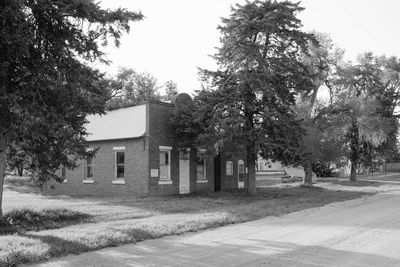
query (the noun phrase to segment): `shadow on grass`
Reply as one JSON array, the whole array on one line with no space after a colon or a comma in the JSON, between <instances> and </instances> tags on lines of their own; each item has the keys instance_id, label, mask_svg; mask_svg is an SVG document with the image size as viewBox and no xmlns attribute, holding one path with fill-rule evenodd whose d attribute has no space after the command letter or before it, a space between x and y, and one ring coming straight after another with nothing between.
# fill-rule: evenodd
<instances>
[{"instance_id":1,"label":"shadow on grass","mask_svg":"<svg viewBox=\"0 0 400 267\"><path fill-rule=\"evenodd\" d=\"M343 201L361 197L374 194L356 191L346 191L330 190L318 187L310 187L295 186L293 187L279 187L257 188L257 193L254 197L241 190L237 190L214 192L195 193L165 197L151 197L136 199L126 199L120 202L106 203L108 202L100 203L103 205L131 207L146 212L152 213L156 216L162 214L192 214L212 212L231 213L240 213L244 210L246 214L253 212L256 214L253 218L259 218L270 215L279 215L303 209L318 207L332 202ZM269 209L274 211L269 213ZM260 211L261 208L266 210Z\"/></svg>"},{"instance_id":2,"label":"shadow on grass","mask_svg":"<svg viewBox=\"0 0 400 267\"><path fill-rule=\"evenodd\" d=\"M0 235L3 235L17 232L22 233L26 231L37 231L61 228L64 227L84 223L93 222L93 215L66 209L46 209L35 211L37 210L23 209L15 209L4 214L0 219Z\"/></svg>"},{"instance_id":3,"label":"shadow on grass","mask_svg":"<svg viewBox=\"0 0 400 267\"><path fill-rule=\"evenodd\" d=\"M359 181L352 181L334 180L330 180L331 183L343 186L356 187L379 187L383 185L385 183L380 182L366 181L363 180Z\"/></svg>"},{"instance_id":4,"label":"shadow on grass","mask_svg":"<svg viewBox=\"0 0 400 267\"><path fill-rule=\"evenodd\" d=\"M99 243L91 242L89 237L83 241L73 241L51 235L43 235L31 233L20 233L19 236L40 241L46 249L45 252L40 255L35 255L28 253L19 253L8 258L8 262L0 262L0 266L15 266L16 264L27 263L36 263L45 261L49 258L56 258L70 254L78 254L107 247L113 247L129 243L134 244L134 243L148 239L152 239L160 237L149 232L139 229L131 229L129 230L115 230L116 235L123 236L122 238L105 238Z\"/></svg>"},{"instance_id":5,"label":"shadow on grass","mask_svg":"<svg viewBox=\"0 0 400 267\"><path fill-rule=\"evenodd\" d=\"M41 194L41 189L39 186L33 185L29 185L21 184L21 185L13 183L7 183L4 185L5 189L6 189L17 192L17 193L30 194Z\"/></svg>"}]
</instances>

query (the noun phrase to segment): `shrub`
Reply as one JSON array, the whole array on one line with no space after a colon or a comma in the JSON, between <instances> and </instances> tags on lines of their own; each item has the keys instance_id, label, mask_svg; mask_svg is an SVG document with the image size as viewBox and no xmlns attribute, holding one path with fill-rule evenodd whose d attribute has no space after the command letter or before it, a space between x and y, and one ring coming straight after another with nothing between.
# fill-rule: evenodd
<instances>
[{"instance_id":1,"label":"shrub","mask_svg":"<svg viewBox=\"0 0 400 267\"><path fill-rule=\"evenodd\" d=\"M330 167L330 164L328 163L322 162L318 162L312 165L314 166L312 167L313 171L317 176L318 177L334 177L338 175L332 171L334 171L334 168Z\"/></svg>"},{"instance_id":2,"label":"shrub","mask_svg":"<svg viewBox=\"0 0 400 267\"><path fill-rule=\"evenodd\" d=\"M16 232L16 228L11 225L9 221L5 218L4 217L0 217L0 235L10 234Z\"/></svg>"}]
</instances>

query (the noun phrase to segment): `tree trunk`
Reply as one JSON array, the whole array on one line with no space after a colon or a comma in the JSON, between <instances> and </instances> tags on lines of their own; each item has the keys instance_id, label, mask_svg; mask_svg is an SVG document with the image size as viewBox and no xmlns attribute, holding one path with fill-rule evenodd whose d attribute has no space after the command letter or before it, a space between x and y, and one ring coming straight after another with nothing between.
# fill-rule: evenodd
<instances>
[{"instance_id":1,"label":"tree trunk","mask_svg":"<svg viewBox=\"0 0 400 267\"><path fill-rule=\"evenodd\" d=\"M5 175L6 163L6 137L1 132L0 134L0 218L3 214L2 209L2 204L3 188Z\"/></svg>"},{"instance_id":2,"label":"tree trunk","mask_svg":"<svg viewBox=\"0 0 400 267\"><path fill-rule=\"evenodd\" d=\"M304 185L309 186L313 186L312 179L313 173L312 168L312 164L309 162L308 162L303 165L305 175L304 180Z\"/></svg>"},{"instance_id":3,"label":"tree trunk","mask_svg":"<svg viewBox=\"0 0 400 267\"><path fill-rule=\"evenodd\" d=\"M357 165L356 161L351 160L351 165L350 180L351 181L355 182L356 180L356 169Z\"/></svg>"},{"instance_id":4,"label":"tree trunk","mask_svg":"<svg viewBox=\"0 0 400 267\"><path fill-rule=\"evenodd\" d=\"M359 158L359 130L356 122L353 122L351 127L350 130L350 157L351 166L350 181L356 181L356 168Z\"/></svg>"},{"instance_id":5,"label":"tree trunk","mask_svg":"<svg viewBox=\"0 0 400 267\"><path fill-rule=\"evenodd\" d=\"M247 193L250 195L256 195L256 186L255 161L255 156L251 147L247 147L247 166L248 170L247 177L247 181L246 185Z\"/></svg>"},{"instance_id":6,"label":"tree trunk","mask_svg":"<svg viewBox=\"0 0 400 267\"><path fill-rule=\"evenodd\" d=\"M24 168L23 169L22 163L19 167L18 165L17 171L19 176L22 177L23 176L23 172Z\"/></svg>"}]
</instances>

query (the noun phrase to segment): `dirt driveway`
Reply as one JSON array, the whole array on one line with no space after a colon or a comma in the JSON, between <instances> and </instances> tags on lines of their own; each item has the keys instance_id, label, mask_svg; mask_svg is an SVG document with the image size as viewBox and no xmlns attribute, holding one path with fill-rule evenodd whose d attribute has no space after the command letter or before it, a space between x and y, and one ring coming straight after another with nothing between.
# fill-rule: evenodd
<instances>
[{"instance_id":1,"label":"dirt driveway","mask_svg":"<svg viewBox=\"0 0 400 267\"><path fill-rule=\"evenodd\" d=\"M400 266L400 191L395 191L343 202L330 204L323 207L305 210L285 215L281 217L271 217L251 222L223 227L217 229L145 241L137 244L105 249L80 255L69 256L48 262L37 266Z\"/></svg>"}]
</instances>

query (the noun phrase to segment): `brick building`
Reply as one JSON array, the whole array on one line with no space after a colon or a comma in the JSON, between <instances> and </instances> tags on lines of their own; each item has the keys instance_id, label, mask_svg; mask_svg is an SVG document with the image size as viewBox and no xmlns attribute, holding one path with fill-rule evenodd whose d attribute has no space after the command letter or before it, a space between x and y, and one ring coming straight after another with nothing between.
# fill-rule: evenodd
<instances>
[{"instance_id":1,"label":"brick building","mask_svg":"<svg viewBox=\"0 0 400 267\"><path fill-rule=\"evenodd\" d=\"M88 117L87 129L90 134L87 139L89 144L89 149L98 149L94 158L83 160L75 170L61 170L65 182L61 184L53 182L43 185L43 192L50 194L61 194L85 196L105 196L130 195L135 196L184 194L193 192L227 190L227 189L244 188L246 164L244 154L234 153L209 151L193 148L187 148L186 152L178 148L171 124L171 117L176 105L162 102L149 102L145 104L113 110L102 116L96 115Z\"/></svg>"}]
</instances>

